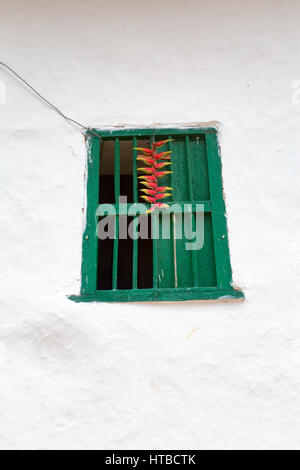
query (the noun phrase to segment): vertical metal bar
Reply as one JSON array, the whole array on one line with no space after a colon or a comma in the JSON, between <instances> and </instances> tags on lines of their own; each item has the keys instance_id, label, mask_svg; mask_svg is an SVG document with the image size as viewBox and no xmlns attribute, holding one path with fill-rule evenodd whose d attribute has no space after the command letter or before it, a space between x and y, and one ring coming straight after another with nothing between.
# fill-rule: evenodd
<instances>
[{"instance_id":1,"label":"vertical metal bar","mask_svg":"<svg viewBox=\"0 0 300 470\"><path fill-rule=\"evenodd\" d=\"M158 268L158 245L157 247L158 240L158 236L159 224L158 215L155 211L151 213L152 232L153 254L153 288L157 288ZM150 138L150 146L152 149L152 144L154 141L154 136L153 136L151 137Z\"/></svg>"},{"instance_id":2,"label":"vertical metal bar","mask_svg":"<svg viewBox=\"0 0 300 470\"><path fill-rule=\"evenodd\" d=\"M189 137L187 134L185 137L185 145L186 163L187 169L188 183L189 199L192 203L193 199L192 178L191 167L190 157L189 144Z\"/></svg>"},{"instance_id":3,"label":"vertical metal bar","mask_svg":"<svg viewBox=\"0 0 300 470\"><path fill-rule=\"evenodd\" d=\"M189 137L187 134L185 137L185 147L186 153L187 171L188 181L189 197L191 204L193 200L192 175L192 172L190 156L190 146ZM197 259L197 255L196 250L192 250L192 260L193 280L193 284L195 287L198 286L198 278ZM190 219L191 227L191 231L192 231L196 224L195 223L195 215L192 211L191 216L191 221Z\"/></svg>"},{"instance_id":4,"label":"vertical metal bar","mask_svg":"<svg viewBox=\"0 0 300 470\"><path fill-rule=\"evenodd\" d=\"M171 262L174 267L174 286L176 289L178 284L177 273L177 263L176 242L176 228L175 213L173 213L172 216L170 215L171 221L170 219L170 224L174 230L171 236L171 240L173 235L173 260L171 260ZM172 193L171 200L174 201L174 161L173 157L173 153L171 153L171 158L170 160L173 164L171 167L172 174L171 172L170 177L170 185L172 188ZM168 150L172 152L173 152L173 142L169 142L168 145ZM168 139L172 139L172 136L168 136Z\"/></svg>"},{"instance_id":5,"label":"vertical metal bar","mask_svg":"<svg viewBox=\"0 0 300 470\"><path fill-rule=\"evenodd\" d=\"M118 245L119 239L118 241L119 231L119 217L117 214L115 217L115 226L114 224L115 234L113 250L113 272L112 277L113 275L112 282L112 289L117 289L118 271Z\"/></svg>"},{"instance_id":6,"label":"vertical metal bar","mask_svg":"<svg viewBox=\"0 0 300 470\"><path fill-rule=\"evenodd\" d=\"M120 188L120 144L119 137L115 139L114 149L115 171L114 177L115 199L117 209L119 204ZM118 270L118 254L119 232L119 217L117 214L115 217L115 234L113 252L113 263L112 284L112 288L117 290Z\"/></svg>"},{"instance_id":7,"label":"vertical metal bar","mask_svg":"<svg viewBox=\"0 0 300 470\"><path fill-rule=\"evenodd\" d=\"M174 287L177 288L178 286L177 266L177 262L176 243L176 218L175 213L172 214L173 230L173 255L174 273Z\"/></svg>"},{"instance_id":8,"label":"vertical metal bar","mask_svg":"<svg viewBox=\"0 0 300 470\"><path fill-rule=\"evenodd\" d=\"M194 287L197 287L199 283L198 278L198 273L197 252L196 250L192 250L192 255L193 273L193 279ZM192 230L194 230L196 226L196 223L195 214L193 211L191 214L192 221L191 219L192 226Z\"/></svg>"},{"instance_id":9,"label":"vertical metal bar","mask_svg":"<svg viewBox=\"0 0 300 470\"><path fill-rule=\"evenodd\" d=\"M119 202L120 190L120 142L119 138L115 138L114 151L114 155L115 165L114 178L115 198L115 202L118 206Z\"/></svg>"},{"instance_id":10,"label":"vertical metal bar","mask_svg":"<svg viewBox=\"0 0 300 470\"><path fill-rule=\"evenodd\" d=\"M152 231L153 254L153 288L157 288L158 268L158 247L157 245L158 241L159 219L159 214L154 212L151 213Z\"/></svg>"},{"instance_id":11,"label":"vertical metal bar","mask_svg":"<svg viewBox=\"0 0 300 470\"><path fill-rule=\"evenodd\" d=\"M173 171L173 166L175 165L171 165L171 169L172 173L170 175L170 185L173 189L171 199L173 201L174 182ZM168 149L169 151L173 151L173 147L172 142L169 142L168 145ZM168 139L172 139L172 136L168 136ZM172 162L172 155L171 153L171 157L170 161Z\"/></svg>"},{"instance_id":12,"label":"vertical metal bar","mask_svg":"<svg viewBox=\"0 0 300 470\"><path fill-rule=\"evenodd\" d=\"M133 242L133 259L132 282L132 288L137 289L138 265L138 240L134 234ZM138 186L137 165L137 160L136 162L137 155L137 151L133 149L133 199L134 203L138 203ZM135 235L138 222L138 217L135 217L133 224L134 233ZM133 137L132 145L133 143L133 148L137 147L137 138Z\"/></svg>"},{"instance_id":13,"label":"vertical metal bar","mask_svg":"<svg viewBox=\"0 0 300 470\"><path fill-rule=\"evenodd\" d=\"M138 201L138 184L137 165L137 159L136 161L137 155L137 151L135 150L133 150L133 199L134 203L137 203ZM135 137L133 137L133 142L132 140L133 148L135 148L137 147L137 138Z\"/></svg>"}]
</instances>

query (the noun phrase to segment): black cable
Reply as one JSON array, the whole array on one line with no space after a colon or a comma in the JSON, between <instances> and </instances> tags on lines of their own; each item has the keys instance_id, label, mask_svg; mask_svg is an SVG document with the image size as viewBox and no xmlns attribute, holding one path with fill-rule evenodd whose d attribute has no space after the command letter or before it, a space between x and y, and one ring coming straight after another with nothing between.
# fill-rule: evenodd
<instances>
[{"instance_id":1,"label":"black cable","mask_svg":"<svg viewBox=\"0 0 300 470\"><path fill-rule=\"evenodd\" d=\"M73 124L77 125L83 129L88 131L96 136L102 141L102 140L101 136L96 133L90 128L85 126L79 122L73 119L66 116L66 115L50 102L33 87L14 70L4 62L0 61L0 65L6 68L7 69L20 80L44 102L55 111L62 117L69 122L73 123Z\"/></svg>"}]
</instances>

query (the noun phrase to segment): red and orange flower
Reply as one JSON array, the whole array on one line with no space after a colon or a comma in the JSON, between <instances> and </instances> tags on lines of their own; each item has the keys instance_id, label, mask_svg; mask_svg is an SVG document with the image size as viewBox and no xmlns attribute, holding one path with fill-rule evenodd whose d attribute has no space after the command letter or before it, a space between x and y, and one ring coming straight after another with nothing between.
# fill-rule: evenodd
<instances>
[{"instance_id":1,"label":"red and orange flower","mask_svg":"<svg viewBox=\"0 0 300 470\"><path fill-rule=\"evenodd\" d=\"M169 208L168 204L157 202L171 195L168 191L172 191L172 187L162 186L158 186L158 179L168 174L172 173L172 171L165 170L161 171L161 169L171 165L171 162L165 160L170 160L172 151L166 151L157 153L157 149L174 139L169 139L152 143L151 149L138 147L133 149L142 151L142 155L138 155L136 160L144 162L147 166L138 168L139 172L140 171L146 174L138 177L146 188L141 189L141 192L145 193L141 197L152 205L145 213L150 213L156 209L154 208Z\"/></svg>"}]
</instances>

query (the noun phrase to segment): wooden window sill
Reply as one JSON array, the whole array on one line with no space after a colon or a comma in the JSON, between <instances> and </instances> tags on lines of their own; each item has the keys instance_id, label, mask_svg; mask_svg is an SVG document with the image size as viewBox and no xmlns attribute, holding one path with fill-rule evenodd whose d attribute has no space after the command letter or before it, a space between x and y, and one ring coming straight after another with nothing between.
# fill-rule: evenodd
<instances>
[{"instance_id":1,"label":"wooden window sill","mask_svg":"<svg viewBox=\"0 0 300 470\"><path fill-rule=\"evenodd\" d=\"M97 291L93 294L70 295L69 299L76 302L132 302L155 301L180 301L203 300L216 300L221 301L244 300L244 294L241 290L229 289L205 288L190 287L192 288L176 288L148 289L118 290L107 290Z\"/></svg>"}]
</instances>

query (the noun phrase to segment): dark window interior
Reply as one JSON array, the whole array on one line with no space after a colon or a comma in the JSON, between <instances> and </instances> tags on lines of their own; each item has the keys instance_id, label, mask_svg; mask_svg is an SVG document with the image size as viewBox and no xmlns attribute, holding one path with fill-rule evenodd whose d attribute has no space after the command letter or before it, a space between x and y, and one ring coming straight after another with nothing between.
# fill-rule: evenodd
<instances>
[{"instance_id":1,"label":"dark window interior","mask_svg":"<svg viewBox=\"0 0 300 470\"><path fill-rule=\"evenodd\" d=\"M114 145L113 141L103 141L100 151L100 169L99 192L99 203L115 203L114 178Z\"/></svg>"},{"instance_id":2,"label":"dark window interior","mask_svg":"<svg viewBox=\"0 0 300 470\"><path fill-rule=\"evenodd\" d=\"M115 163L114 152L114 140L106 140L102 145L100 156L100 165L99 204L109 203L114 205L115 201L115 194L114 167ZM152 288L153 284L153 272L151 226L151 217L147 216L149 220L148 228L149 232L148 239L138 239L138 288ZM133 202L133 176L132 172L133 162L133 145L132 140L120 140L120 196L127 196L127 203ZM133 241L129 236L125 239L119 238L118 247L118 270L117 289L132 289L133 249ZM112 273L114 240L110 239L98 240L98 290L112 290ZM149 140L138 141L138 146L149 147ZM120 227L126 223L124 218L120 215L119 220ZM127 226L131 221L132 217L127 217Z\"/></svg>"},{"instance_id":3,"label":"dark window interior","mask_svg":"<svg viewBox=\"0 0 300 470\"><path fill-rule=\"evenodd\" d=\"M113 255L113 246L114 240L107 238L103 240L98 239L98 289L103 290L112 290L112 277Z\"/></svg>"}]
</instances>

